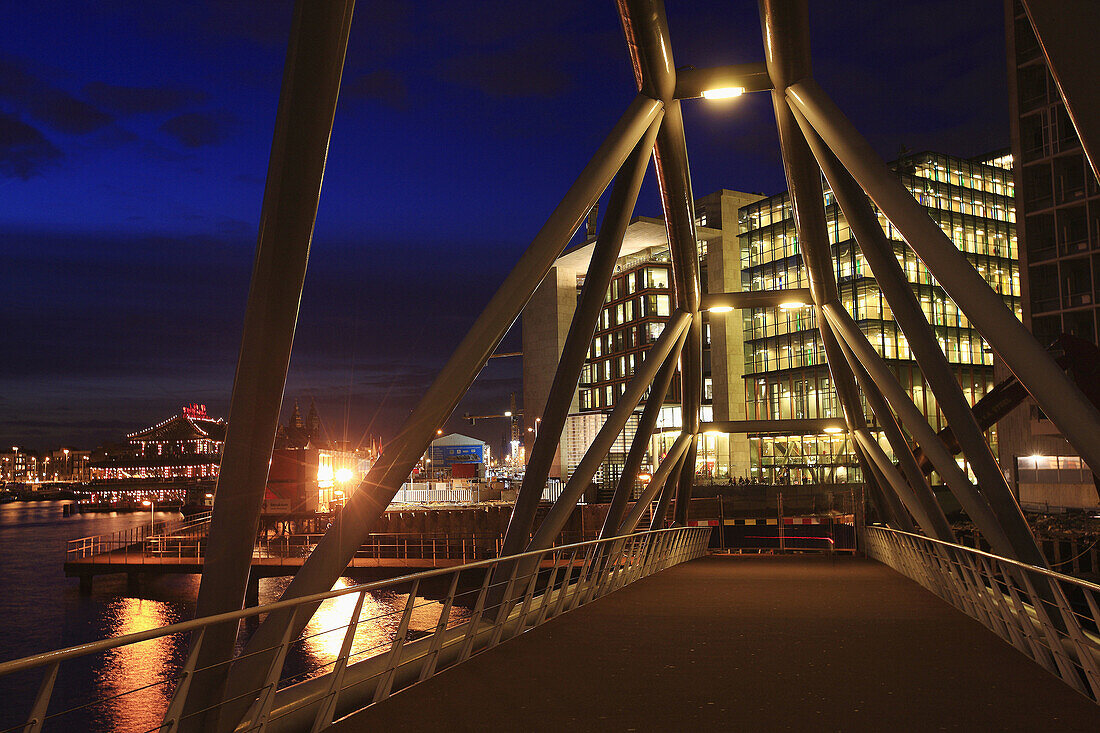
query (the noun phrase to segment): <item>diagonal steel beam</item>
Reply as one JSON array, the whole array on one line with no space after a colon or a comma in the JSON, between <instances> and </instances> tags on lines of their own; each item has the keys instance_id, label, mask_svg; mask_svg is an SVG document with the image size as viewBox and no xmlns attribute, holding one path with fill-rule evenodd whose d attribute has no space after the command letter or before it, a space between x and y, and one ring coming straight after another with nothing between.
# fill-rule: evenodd
<instances>
[{"instance_id":1,"label":"diagonal steel beam","mask_svg":"<svg viewBox=\"0 0 1100 733\"><path fill-rule=\"evenodd\" d=\"M585 359L591 345L627 227L640 190L663 114L659 112L649 130L638 143L613 185L608 202L608 209L596 240L579 302L574 314L542 416L541 428L533 447L507 529L500 554L504 556L520 553L528 541L553 459L560 440Z\"/></svg>"},{"instance_id":2,"label":"diagonal steel beam","mask_svg":"<svg viewBox=\"0 0 1100 733\"><path fill-rule=\"evenodd\" d=\"M1095 54L1095 44L1100 31L1100 19L1095 0L1021 0L1059 95L1071 120L1094 175L1100 180L1100 99L1097 95L1095 65L1082 62Z\"/></svg>"},{"instance_id":3,"label":"diagonal steel beam","mask_svg":"<svg viewBox=\"0 0 1100 733\"><path fill-rule=\"evenodd\" d=\"M663 488L667 490L666 485L675 468L681 463L690 443L695 440L695 436L687 433L681 432L653 475L651 480L623 520L608 536L617 536L633 533L649 505Z\"/></svg>"},{"instance_id":4,"label":"diagonal steel beam","mask_svg":"<svg viewBox=\"0 0 1100 733\"><path fill-rule=\"evenodd\" d=\"M599 534L599 538L613 537L623 533L618 530L635 484L641 463L648 448L659 416L679 362L679 353L674 350L666 359L654 380L626 459L604 522Z\"/></svg>"},{"instance_id":5,"label":"diagonal steel beam","mask_svg":"<svg viewBox=\"0 0 1100 733\"><path fill-rule=\"evenodd\" d=\"M681 367L681 399L682 421L685 431L697 434L702 393L702 321L697 317L701 292L695 226L694 204L680 103L675 97L677 78L664 6L662 0L618 0L617 4L638 87L641 92L666 102L666 117L655 146L655 163L671 256L676 306L693 316ZM678 480L677 522L684 519L694 480L695 448L694 443L689 447L685 470L681 471Z\"/></svg>"},{"instance_id":6,"label":"diagonal steel beam","mask_svg":"<svg viewBox=\"0 0 1100 733\"><path fill-rule=\"evenodd\" d=\"M661 366L683 348L684 334L690 324L691 316L683 311L675 311L666 323L662 334L650 349L620 396L615 407L595 437L549 512L535 532L527 548L527 552L550 547L564 526L577 503L647 389L653 382Z\"/></svg>"},{"instance_id":7,"label":"diagonal steel beam","mask_svg":"<svg viewBox=\"0 0 1100 733\"><path fill-rule=\"evenodd\" d=\"M818 162L894 316L913 350L922 371L935 391L941 407L956 433L964 429L968 432L967 452L986 457L975 469L983 487L991 487L1004 480L960 387L953 370L942 352L884 233L866 197L800 114L794 110L795 117L814 156ZM902 468L936 527L931 529L943 541L953 541L953 534L914 460L907 444L897 442L899 434L893 415L887 410L883 413L882 399L872 383L864 384L869 403L873 400L881 407L871 406L887 434Z\"/></svg>"},{"instance_id":8,"label":"diagonal steel beam","mask_svg":"<svg viewBox=\"0 0 1100 733\"><path fill-rule=\"evenodd\" d=\"M932 516L930 516L924 504L919 500L916 492L894 465L868 429L853 432L854 439L859 443L868 459L874 463L882 478L886 481L908 511L908 515L912 516L927 534L936 534L936 527Z\"/></svg>"},{"instance_id":9,"label":"diagonal steel beam","mask_svg":"<svg viewBox=\"0 0 1100 733\"><path fill-rule=\"evenodd\" d=\"M1015 558L1016 551L986 499L970 481L928 423L921 411L915 406L888 366L844 309L834 305L826 306L825 314L842 337L841 346L854 359L858 359L902 422L925 452L941 477L972 520L999 554Z\"/></svg>"},{"instance_id":10,"label":"diagonal steel beam","mask_svg":"<svg viewBox=\"0 0 1100 733\"><path fill-rule=\"evenodd\" d=\"M888 516L884 517L884 521L890 522L889 516L897 526L911 528L903 531L916 532L916 528L910 515L903 503L898 499L899 495L904 493L904 489L898 485L900 478L889 463L884 454L874 455L866 447L864 443L854 436L865 435L869 436L868 430L853 432L855 447L865 458L867 462L866 468L875 480L872 496L877 492L886 509Z\"/></svg>"},{"instance_id":11,"label":"diagonal steel beam","mask_svg":"<svg viewBox=\"0 0 1100 733\"><path fill-rule=\"evenodd\" d=\"M254 544L292 347L355 1L341 0L323 3L296 2L290 35L263 200L259 233L230 408L228 425L213 507L204 567L196 607L196 616L208 616L242 609L249 576ZM185 715L208 706L217 699L224 683L225 667L210 667L231 658L238 626L235 622L210 627L198 652L197 673L183 694L186 698ZM198 725L198 717L190 717L183 727Z\"/></svg>"},{"instance_id":12,"label":"diagonal steel beam","mask_svg":"<svg viewBox=\"0 0 1100 733\"><path fill-rule=\"evenodd\" d=\"M283 600L328 590L335 583L435 434L436 429L447 419L561 252L580 223L660 112L663 103L639 94L620 119L549 218L420 401L400 433L390 443L282 595ZM257 687L270 656L261 651L275 647L291 619L288 613L272 613L262 622L245 647L247 657L234 664L226 694L231 699ZM304 627L309 615L304 613L296 624Z\"/></svg>"},{"instance_id":13,"label":"diagonal steel beam","mask_svg":"<svg viewBox=\"0 0 1100 733\"><path fill-rule=\"evenodd\" d=\"M660 493L659 501L651 516L650 530L663 529L667 512L678 483L678 477L686 461L687 453L686 450L675 464L669 477Z\"/></svg>"},{"instance_id":14,"label":"diagonal steel beam","mask_svg":"<svg viewBox=\"0 0 1100 733\"><path fill-rule=\"evenodd\" d=\"M784 89L794 81L810 73L810 47L804 0L760 0L760 11L768 71L774 86L772 96L780 143L800 247L807 272L819 332L826 354L827 367L850 431L866 430L867 426L854 377L821 310L826 303L840 303L826 223L820 172L784 98ZM891 514L908 523L908 518L890 484L880 481L881 496L890 505L885 514ZM858 449L856 453L864 470L871 468L871 459Z\"/></svg>"},{"instance_id":15,"label":"diagonal steel beam","mask_svg":"<svg viewBox=\"0 0 1100 733\"><path fill-rule=\"evenodd\" d=\"M917 463L911 447L887 402L871 378L858 361L853 358L849 361L869 405L893 450L903 474L911 487L928 521L921 523L926 532L946 542L955 542L955 535L926 477ZM845 351L845 358L849 358L849 352Z\"/></svg>"},{"instance_id":16,"label":"diagonal steel beam","mask_svg":"<svg viewBox=\"0 0 1100 733\"><path fill-rule=\"evenodd\" d=\"M898 230L944 289L1094 471L1100 471L1100 414L1007 307L998 295L913 198L906 188L889 170L866 141L812 79L803 79L786 90L790 104L802 114L864 190Z\"/></svg>"}]
</instances>

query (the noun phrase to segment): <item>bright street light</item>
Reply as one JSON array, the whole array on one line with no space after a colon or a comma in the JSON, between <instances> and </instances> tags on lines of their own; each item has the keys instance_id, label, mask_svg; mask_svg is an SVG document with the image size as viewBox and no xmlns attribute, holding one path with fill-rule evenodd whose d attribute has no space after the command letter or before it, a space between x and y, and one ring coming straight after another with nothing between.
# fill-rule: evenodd
<instances>
[{"instance_id":1,"label":"bright street light","mask_svg":"<svg viewBox=\"0 0 1100 733\"><path fill-rule=\"evenodd\" d=\"M723 99L738 97L745 93L745 87L726 87L722 88L704 90L702 93L703 98L708 100Z\"/></svg>"},{"instance_id":2,"label":"bright street light","mask_svg":"<svg viewBox=\"0 0 1100 733\"><path fill-rule=\"evenodd\" d=\"M150 538L154 533L154 519L155 503L151 500L143 500L141 505L150 507Z\"/></svg>"}]
</instances>

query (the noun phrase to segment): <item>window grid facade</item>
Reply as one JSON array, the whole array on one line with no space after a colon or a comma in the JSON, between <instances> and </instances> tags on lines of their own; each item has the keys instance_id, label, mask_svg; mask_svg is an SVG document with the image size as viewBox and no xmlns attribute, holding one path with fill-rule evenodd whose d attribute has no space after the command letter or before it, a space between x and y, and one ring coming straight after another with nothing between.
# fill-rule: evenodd
<instances>
[{"instance_id":1,"label":"window grid facade","mask_svg":"<svg viewBox=\"0 0 1100 733\"><path fill-rule=\"evenodd\" d=\"M1020 293L1013 178L1003 159L967 160L931 152L906 157L892 166L908 189L1015 313L1020 317ZM813 309L768 307L743 310L747 414L750 419L783 419L841 417L841 412L830 379ZM825 199L828 230L841 302L937 430L947 426L932 393L924 387L923 377L827 185ZM958 377L968 401L975 402L993 387L993 356L992 351L886 219L879 214L881 224L925 314ZM741 208L742 290L773 290L809 287L787 193ZM850 441L844 436L758 436L750 436L750 471L762 480L807 483L859 481L861 476ZM995 445L995 430L988 435Z\"/></svg>"}]
</instances>

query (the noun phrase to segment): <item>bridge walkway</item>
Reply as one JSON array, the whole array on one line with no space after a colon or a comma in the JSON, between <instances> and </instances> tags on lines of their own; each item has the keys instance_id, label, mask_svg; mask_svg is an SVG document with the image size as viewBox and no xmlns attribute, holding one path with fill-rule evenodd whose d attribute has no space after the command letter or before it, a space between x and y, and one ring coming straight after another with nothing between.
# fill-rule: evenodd
<instances>
[{"instance_id":1,"label":"bridge walkway","mask_svg":"<svg viewBox=\"0 0 1100 733\"><path fill-rule=\"evenodd\" d=\"M334 731L566 731L793 730L862 731L1095 731L1100 728L1100 709L980 625L907 578L870 559L799 556L712 556L674 567L566 614L335 724Z\"/></svg>"}]
</instances>

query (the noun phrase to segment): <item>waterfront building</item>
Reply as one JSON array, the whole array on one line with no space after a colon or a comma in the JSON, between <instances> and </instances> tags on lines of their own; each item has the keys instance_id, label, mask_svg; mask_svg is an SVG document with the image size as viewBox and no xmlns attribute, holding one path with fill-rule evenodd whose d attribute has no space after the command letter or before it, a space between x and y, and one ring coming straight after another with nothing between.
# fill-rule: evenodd
<instances>
[{"instance_id":1,"label":"waterfront building","mask_svg":"<svg viewBox=\"0 0 1100 733\"><path fill-rule=\"evenodd\" d=\"M974 160L927 152L905 156L890 165L905 185L1014 312L1020 313L1020 288L1015 227L1014 185L1010 157L1000 154ZM744 334L744 380L748 418L775 419L841 417L811 307L768 307L742 310ZM825 199L828 230L842 303L890 366L936 430L946 427L945 420L886 304L827 185ZM881 223L924 311L971 405L994 387L993 352L888 222L880 215ZM740 210L742 290L777 290L809 287L787 192L748 205ZM850 439L844 434L805 436L750 435L750 470L754 478L769 483L850 483L862 480ZM987 436L995 445L997 437L995 428Z\"/></svg>"},{"instance_id":2,"label":"waterfront building","mask_svg":"<svg viewBox=\"0 0 1100 733\"><path fill-rule=\"evenodd\" d=\"M12 446L10 450L0 451L0 481L16 483L31 483L39 480L39 457L38 452L17 446Z\"/></svg>"},{"instance_id":3,"label":"waterfront building","mask_svg":"<svg viewBox=\"0 0 1100 733\"><path fill-rule=\"evenodd\" d=\"M673 306L672 276L666 231L662 220L637 216L628 225L615 271L570 410L550 476L567 479L611 411L649 346L658 338ZM524 383L524 417L527 436L535 436L594 247L595 235L591 231L586 242L560 256L523 313ZM724 190L701 199L697 205L697 232L703 292L734 290L739 277L740 256L736 213L739 207L761 196ZM704 325L704 369L703 420L744 418L744 404L739 379L742 354L739 328L728 329L724 318ZM670 446L681 426L679 379L675 377L641 473L652 469ZM621 434L595 480L604 499L619 477L644 402ZM707 435L701 440L697 469L709 475L728 475L731 465L730 441Z\"/></svg>"},{"instance_id":4,"label":"waterfront building","mask_svg":"<svg viewBox=\"0 0 1100 733\"><path fill-rule=\"evenodd\" d=\"M266 514L310 513L331 511L341 506L373 463L371 451L363 452L352 450L345 442L332 440L324 429L315 405L311 403L308 415L304 420L296 401L289 422L277 428L262 511Z\"/></svg>"},{"instance_id":5,"label":"waterfront building","mask_svg":"<svg viewBox=\"0 0 1100 733\"><path fill-rule=\"evenodd\" d=\"M89 467L92 481L111 481L141 479L211 479L217 476L225 437L226 423L224 419L208 417L205 405L192 404L182 407L180 412L152 426L127 435L124 443L105 446Z\"/></svg>"},{"instance_id":6,"label":"waterfront building","mask_svg":"<svg viewBox=\"0 0 1100 733\"><path fill-rule=\"evenodd\" d=\"M1012 147L1020 183L1016 190L1019 227L1023 321L1045 347L1066 333L1096 345L1100 312L1100 187L1084 155L1080 140L1061 100L1023 6L1016 0L1005 0L1005 12ZM1024 505L1093 508L1098 505L1098 487L1087 466L1031 399L1001 422L1000 461Z\"/></svg>"}]
</instances>

